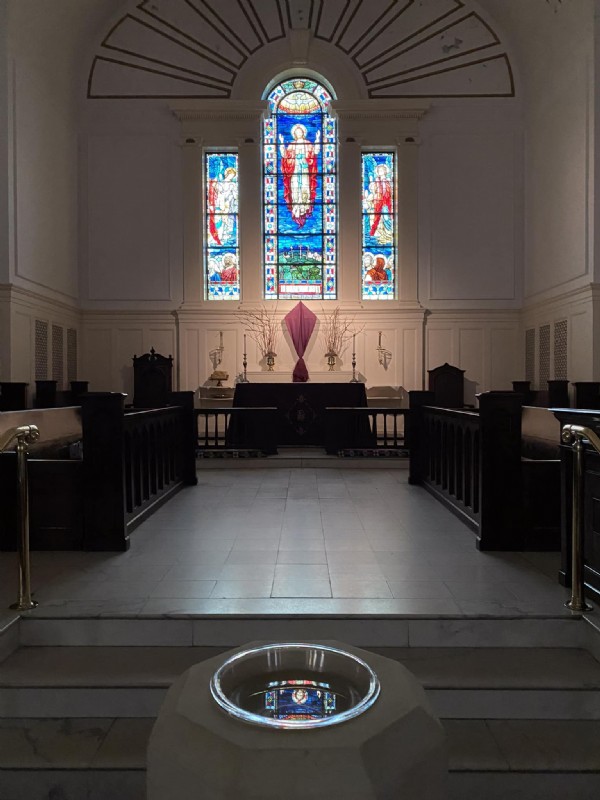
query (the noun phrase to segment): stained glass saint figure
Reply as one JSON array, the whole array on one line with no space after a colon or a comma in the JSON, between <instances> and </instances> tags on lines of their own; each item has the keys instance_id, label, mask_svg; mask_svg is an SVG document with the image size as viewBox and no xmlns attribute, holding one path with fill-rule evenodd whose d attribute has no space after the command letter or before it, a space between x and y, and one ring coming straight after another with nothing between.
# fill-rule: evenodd
<instances>
[{"instance_id":1,"label":"stained glass saint figure","mask_svg":"<svg viewBox=\"0 0 600 800\"><path fill-rule=\"evenodd\" d=\"M236 300L240 297L238 222L238 156L234 153L206 153L205 158L206 216L205 266L206 294L209 300Z\"/></svg>"},{"instance_id":2,"label":"stained glass saint figure","mask_svg":"<svg viewBox=\"0 0 600 800\"><path fill-rule=\"evenodd\" d=\"M310 78L295 77L278 84L268 94L270 112L263 122L263 173L264 289L266 298L306 299L335 299L337 292L337 144L336 120L331 114L331 95L325 87Z\"/></svg>"},{"instance_id":3,"label":"stained glass saint figure","mask_svg":"<svg viewBox=\"0 0 600 800\"><path fill-rule=\"evenodd\" d=\"M317 184L317 157L320 151L320 130L316 131L314 144L307 140L307 128L301 124L295 124L290 131L294 141L285 145L283 135L279 135L281 162L281 171L283 176L284 190L284 199L294 221L299 228L303 227L307 218L312 212L315 200Z\"/></svg>"}]
</instances>

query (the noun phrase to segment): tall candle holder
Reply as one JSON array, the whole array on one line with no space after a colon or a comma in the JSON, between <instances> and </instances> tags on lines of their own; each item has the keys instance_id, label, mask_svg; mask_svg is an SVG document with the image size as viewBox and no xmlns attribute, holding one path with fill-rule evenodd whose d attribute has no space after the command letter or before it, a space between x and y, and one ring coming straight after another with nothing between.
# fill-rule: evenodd
<instances>
[{"instance_id":1,"label":"tall candle holder","mask_svg":"<svg viewBox=\"0 0 600 800\"><path fill-rule=\"evenodd\" d=\"M353 334L353 341L352 364L352 376L351 383L355 383L359 382L356 376L356 357L355 344L356 334Z\"/></svg>"},{"instance_id":2,"label":"tall candle holder","mask_svg":"<svg viewBox=\"0 0 600 800\"><path fill-rule=\"evenodd\" d=\"M248 383L247 374L247 364L246 339L246 334L244 334L243 339L244 348L242 365L243 363L243 372L241 380L238 382L243 383Z\"/></svg>"}]
</instances>

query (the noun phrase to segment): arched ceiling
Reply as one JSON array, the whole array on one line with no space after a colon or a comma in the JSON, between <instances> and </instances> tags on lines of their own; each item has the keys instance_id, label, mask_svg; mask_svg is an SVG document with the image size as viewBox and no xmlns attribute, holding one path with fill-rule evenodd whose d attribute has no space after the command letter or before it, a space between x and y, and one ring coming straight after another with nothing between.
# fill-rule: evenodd
<instances>
[{"instance_id":1,"label":"arched ceiling","mask_svg":"<svg viewBox=\"0 0 600 800\"><path fill-rule=\"evenodd\" d=\"M139 0L108 30L96 52L89 74L88 98L189 98L228 99L235 91L235 81L241 71L252 69L252 59L272 53L277 64L284 53L290 66L311 65L311 48L322 52L333 47L337 59L344 57L348 66L362 82L366 98L455 97L509 97L514 95L513 75L506 46L488 21L466 0Z\"/></svg>"}]
</instances>

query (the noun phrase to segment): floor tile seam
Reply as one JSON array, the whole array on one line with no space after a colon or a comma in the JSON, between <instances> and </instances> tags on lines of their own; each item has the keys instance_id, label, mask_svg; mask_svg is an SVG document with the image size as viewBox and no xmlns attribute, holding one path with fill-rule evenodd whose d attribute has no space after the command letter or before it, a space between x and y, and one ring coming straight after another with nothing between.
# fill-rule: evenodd
<instances>
[{"instance_id":1,"label":"floor tile seam","mask_svg":"<svg viewBox=\"0 0 600 800\"><path fill-rule=\"evenodd\" d=\"M571 769L564 769L564 768L552 770L546 769L537 769L533 768L525 769L521 767L517 768L508 767L507 769L493 768L486 768L485 764L477 768L453 767L449 765L448 770L449 774L496 775L524 776L527 775L548 775L552 776L563 775L571 776L582 775L596 775L600 777L600 769L594 769L575 767Z\"/></svg>"}]
</instances>

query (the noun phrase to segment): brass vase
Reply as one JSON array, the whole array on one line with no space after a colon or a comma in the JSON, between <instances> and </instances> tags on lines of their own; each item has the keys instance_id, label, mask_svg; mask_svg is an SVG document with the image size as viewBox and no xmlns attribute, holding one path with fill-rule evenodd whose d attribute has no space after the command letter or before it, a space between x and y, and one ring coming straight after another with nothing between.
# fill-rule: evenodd
<instances>
[{"instance_id":1,"label":"brass vase","mask_svg":"<svg viewBox=\"0 0 600 800\"><path fill-rule=\"evenodd\" d=\"M275 358L277 354L273 352L269 352L265 354L266 362L268 369L268 371L274 371Z\"/></svg>"},{"instance_id":2,"label":"brass vase","mask_svg":"<svg viewBox=\"0 0 600 800\"><path fill-rule=\"evenodd\" d=\"M332 351L328 351L330 352L326 353L327 361L329 367L329 371L334 371L335 366L337 358L337 354Z\"/></svg>"}]
</instances>

